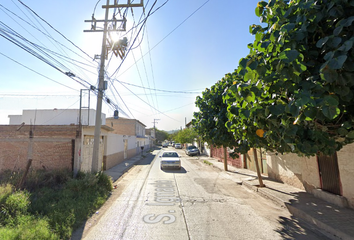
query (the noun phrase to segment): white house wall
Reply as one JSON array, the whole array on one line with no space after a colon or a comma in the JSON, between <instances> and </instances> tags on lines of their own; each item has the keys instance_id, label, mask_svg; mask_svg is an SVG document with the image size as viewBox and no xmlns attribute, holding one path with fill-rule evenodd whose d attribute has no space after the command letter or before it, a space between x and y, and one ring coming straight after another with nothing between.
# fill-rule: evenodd
<instances>
[{"instance_id":1,"label":"white house wall","mask_svg":"<svg viewBox=\"0 0 354 240\"><path fill-rule=\"evenodd\" d=\"M107 170L113 167L127 159L132 157L136 155L137 154L136 147L136 140L137 142L136 136L132 136L113 134L115 133L110 133L107 135L106 148L104 160L104 170ZM127 149L125 149L125 142L127 142Z\"/></svg>"},{"instance_id":2,"label":"white house wall","mask_svg":"<svg viewBox=\"0 0 354 240\"><path fill-rule=\"evenodd\" d=\"M10 125L24 123L28 125L32 124L35 125L68 125L75 124L75 125L79 124L79 113L80 113L79 109L53 109L49 110L23 110L22 115L9 115L10 120L9 121ZM92 109L82 109L81 114L82 125L87 125L94 126L96 118L96 111ZM106 120L106 116L102 112L101 117L102 121L102 125L105 125Z\"/></svg>"},{"instance_id":3,"label":"white house wall","mask_svg":"<svg viewBox=\"0 0 354 240\"><path fill-rule=\"evenodd\" d=\"M114 134L109 133L107 137L107 150L106 155L111 155L120 152L124 151L124 140L126 139L128 142L128 150L133 149L135 149L136 136L130 136Z\"/></svg>"}]
</instances>

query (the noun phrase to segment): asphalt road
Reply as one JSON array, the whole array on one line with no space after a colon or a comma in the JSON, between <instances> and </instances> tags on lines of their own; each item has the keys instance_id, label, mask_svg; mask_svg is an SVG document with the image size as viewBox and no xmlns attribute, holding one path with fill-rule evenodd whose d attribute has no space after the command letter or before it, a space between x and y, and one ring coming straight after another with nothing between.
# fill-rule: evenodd
<instances>
[{"instance_id":1,"label":"asphalt road","mask_svg":"<svg viewBox=\"0 0 354 240\"><path fill-rule=\"evenodd\" d=\"M324 236L318 235L307 226L291 216L287 210L276 205L231 180L226 173L203 162L196 157L187 157L182 150L177 150L182 157L182 170L160 170L159 156L164 149L154 152L157 157L144 159L121 178L117 183L117 189L104 207L86 223L85 227L80 234L76 234L73 239L148 239L179 239L269 239L273 240L280 239L324 239ZM170 146L167 150L174 150Z\"/></svg>"}]
</instances>

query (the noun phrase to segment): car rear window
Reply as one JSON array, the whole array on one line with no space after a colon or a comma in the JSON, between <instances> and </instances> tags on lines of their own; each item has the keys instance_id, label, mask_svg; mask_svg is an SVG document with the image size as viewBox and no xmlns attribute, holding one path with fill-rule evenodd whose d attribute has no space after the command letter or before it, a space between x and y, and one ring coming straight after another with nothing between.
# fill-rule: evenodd
<instances>
[{"instance_id":1,"label":"car rear window","mask_svg":"<svg viewBox=\"0 0 354 240\"><path fill-rule=\"evenodd\" d=\"M167 152L163 153L162 157L178 157L178 154L175 152Z\"/></svg>"}]
</instances>

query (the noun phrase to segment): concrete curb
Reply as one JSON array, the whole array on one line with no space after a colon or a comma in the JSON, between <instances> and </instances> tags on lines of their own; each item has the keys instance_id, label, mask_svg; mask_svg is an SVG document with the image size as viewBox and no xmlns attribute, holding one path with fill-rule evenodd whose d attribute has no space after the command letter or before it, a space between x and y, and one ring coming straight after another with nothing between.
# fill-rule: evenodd
<instances>
[{"instance_id":1,"label":"concrete curb","mask_svg":"<svg viewBox=\"0 0 354 240\"><path fill-rule=\"evenodd\" d=\"M273 195L268 193L267 191L262 188L255 186L247 181L243 181L242 184L244 186L256 192L263 197L272 201L278 205L279 205L284 208L286 208L286 203L281 199Z\"/></svg>"}]
</instances>

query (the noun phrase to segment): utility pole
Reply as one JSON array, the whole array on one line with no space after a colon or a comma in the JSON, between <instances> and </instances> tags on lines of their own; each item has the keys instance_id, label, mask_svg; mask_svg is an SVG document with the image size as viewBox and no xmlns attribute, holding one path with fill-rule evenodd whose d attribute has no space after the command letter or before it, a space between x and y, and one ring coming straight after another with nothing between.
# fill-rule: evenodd
<instances>
[{"instance_id":1,"label":"utility pole","mask_svg":"<svg viewBox=\"0 0 354 240\"><path fill-rule=\"evenodd\" d=\"M159 120L161 119L154 119L153 125L154 123L154 128L155 142L157 139L156 131L155 122L156 124L158 120Z\"/></svg>"},{"instance_id":2,"label":"utility pole","mask_svg":"<svg viewBox=\"0 0 354 240\"><path fill-rule=\"evenodd\" d=\"M113 20L108 20L110 8L120 8L139 7L143 7L143 0L140 0L140 3L136 4L132 4L131 0L127 0L127 4L118 4L118 0L114 0L114 4L110 6L110 0L107 0L105 5L101 7L105 9L105 20L96 20L93 15L91 20L85 20L85 22L92 22L91 30L84 30L84 32L103 32L103 37L102 44L100 59L99 79L97 100L96 113L96 117L94 135L94 142L92 160L92 166L91 171L94 173L101 171L101 166L99 159L101 131L102 119L101 120L102 107L102 103L104 88L105 59L106 59L108 53L107 48L107 41L109 45L109 49L113 51L117 57L118 54L122 59L125 53L124 50L127 45L127 41L126 39L121 42L117 44L112 43L107 37L107 33L110 31L125 31L125 27L126 19L120 20L113 18ZM96 30L96 24L101 22L105 23L103 30ZM120 21L124 23L123 30L116 29L116 23ZM112 22L114 26L112 30L108 30L108 22Z\"/></svg>"}]
</instances>

